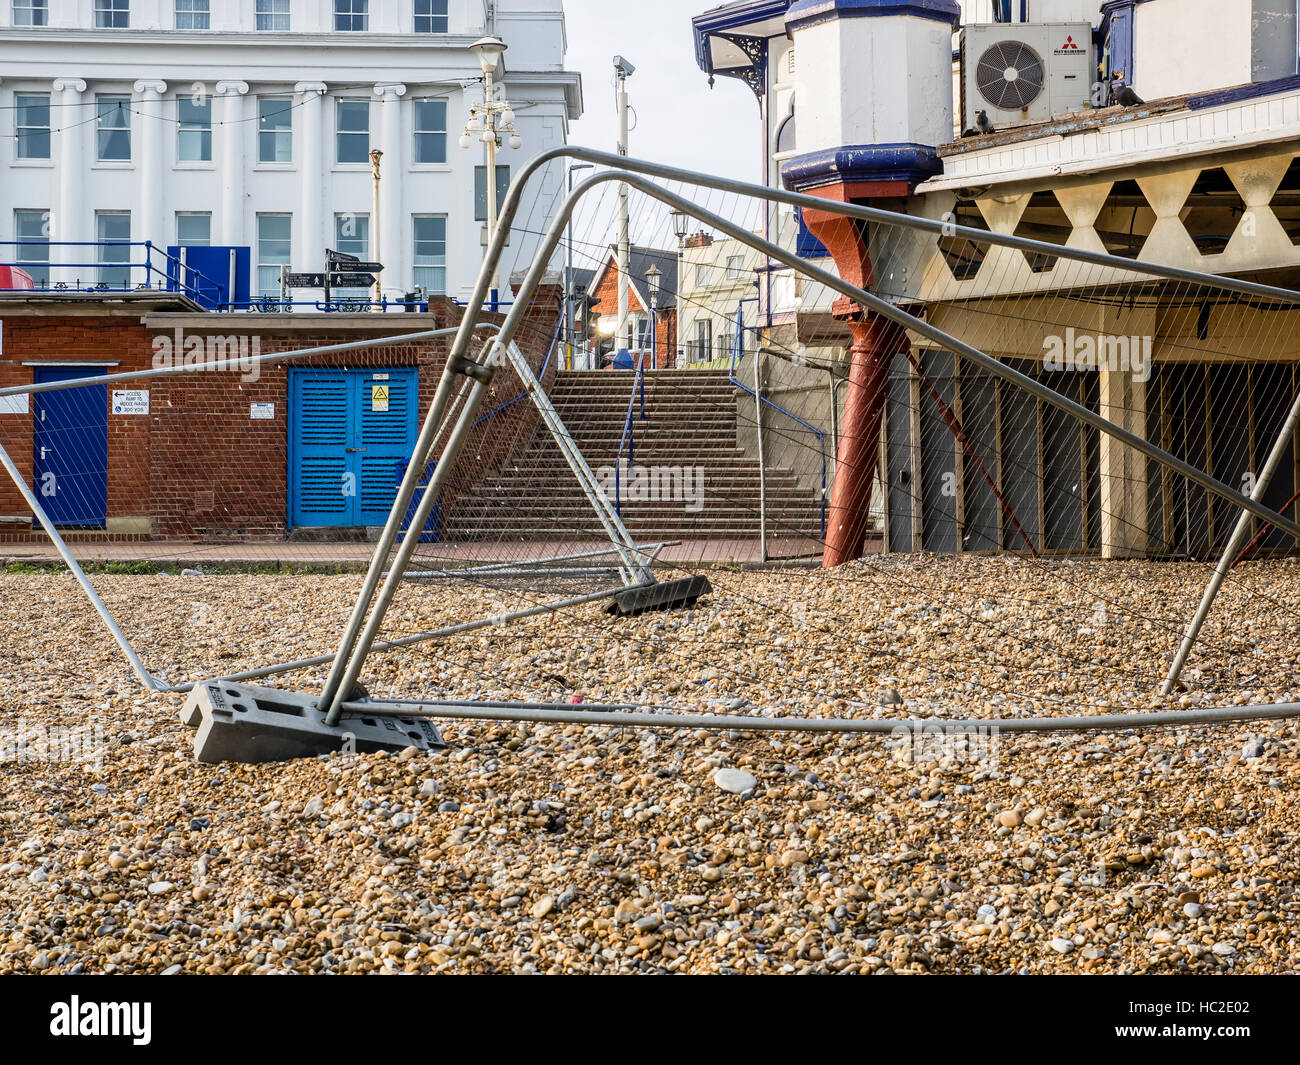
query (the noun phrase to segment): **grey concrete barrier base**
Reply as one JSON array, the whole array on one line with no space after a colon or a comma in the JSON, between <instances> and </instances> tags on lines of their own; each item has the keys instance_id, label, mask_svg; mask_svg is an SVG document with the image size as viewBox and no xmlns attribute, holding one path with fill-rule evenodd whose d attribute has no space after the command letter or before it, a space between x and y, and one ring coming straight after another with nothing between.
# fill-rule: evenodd
<instances>
[{"instance_id":1,"label":"grey concrete barrier base","mask_svg":"<svg viewBox=\"0 0 1300 1065\"><path fill-rule=\"evenodd\" d=\"M411 746L422 751L445 747L437 727L427 719L380 715L351 714L342 718L337 726L328 726L316 696L215 680L194 687L181 712L182 722L197 729L195 740L195 760L207 763L230 761L251 763L287 760L336 752L361 753L402 750Z\"/></svg>"}]
</instances>

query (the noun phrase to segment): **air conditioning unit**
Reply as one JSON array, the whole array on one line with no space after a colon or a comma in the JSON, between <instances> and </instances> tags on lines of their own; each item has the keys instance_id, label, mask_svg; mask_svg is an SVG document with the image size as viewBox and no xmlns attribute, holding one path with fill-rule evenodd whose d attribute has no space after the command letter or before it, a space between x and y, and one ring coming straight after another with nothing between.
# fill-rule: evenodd
<instances>
[{"instance_id":1,"label":"air conditioning unit","mask_svg":"<svg viewBox=\"0 0 1300 1065\"><path fill-rule=\"evenodd\" d=\"M1086 110L1092 106L1092 88L1098 77L1095 64L1091 24L1083 23L997 24L970 25L962 31L961 47L963 128L979 130L978 111L985 111L990 122L998 129L1048 120L1054 116Z\"/></svg>"}]
</instances>

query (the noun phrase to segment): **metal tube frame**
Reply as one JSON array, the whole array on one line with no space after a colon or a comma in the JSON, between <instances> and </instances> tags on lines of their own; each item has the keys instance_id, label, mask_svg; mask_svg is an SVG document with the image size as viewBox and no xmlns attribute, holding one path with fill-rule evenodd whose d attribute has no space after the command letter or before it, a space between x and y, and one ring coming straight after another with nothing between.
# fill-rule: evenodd
<instances>
[{"instance_id":1,"label":"metal tube frame","mask_svg":"<svg viewBox=\"0 0 1300 1065\"><path fill-rule=\"evenodd\" d=\"M1129 272L1211 284L1224 289L1277 298L1300 305L1300 294L1269 286L1053 245L1027 239L989 233L875 209L858 207L588 150L562 147L539 154L513 181L454 345L448 373L468 342L469 329L482 308L488 280L499 259L525 184L542 165L564 156L606 163L611 169L584 180L564 201L537 253L505 325L493 345L493 357L510 345L524 307L531 301L544 268L578 202L597 185L616 180L676 208L857 302L861 306L967 359L1193 481L1214 494L1241 505L1238 491L1151 443L875 295L857 287L640 176L647 174L866 219L994 243L1109 266ZM336 724L348 689L355 681L398 583L395 572L391 572L358 645L357 631L372 592L363 589L322 697L330 724ZM575 471L587 467L529 370L524 380ZM1243 504L1249 511L1300 537L1300 526L1252 499ZM410 537L400 545L393 571L402 571L414 547ZM429 489L423 498L412 527L421 528L435 492ZM383 538L394 537L402 516L395 507ZM377 582L381 561L376 561L367 577L367 590ZM413 462L406 477L409 482L425 464ZM424 427L434 432L432 407Z\"/></svg>"},{"instance_id":2,"label":"metal tube frame","mask_svg":"<svg viewBox=\"0 0 1300 1065\"><path fill-rule=\"evenodd\" d=\"M1212 574L1192 619L1177 651L1160 692L1166 696L1172 693L1224 580L1232 566L1234 559L1248 535L1252 515L1244 508ZM1249 498L1257 502L1262 499L1279 465L1290 449L1297 425L1300 421L1300 394L1296 395L1284 425L1277 438Z\"/></svg>"}]
</instances>

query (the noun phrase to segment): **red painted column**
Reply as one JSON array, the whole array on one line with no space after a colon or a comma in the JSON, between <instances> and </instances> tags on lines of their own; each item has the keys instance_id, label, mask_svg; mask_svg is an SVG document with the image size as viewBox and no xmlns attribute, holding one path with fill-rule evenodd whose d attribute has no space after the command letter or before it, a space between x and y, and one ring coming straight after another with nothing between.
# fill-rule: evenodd
<instances>
[{"instance_id":1,"label":"red painted column","mask_svg":"<svg viewBox=\"0 0 1300 1065\"><path fill-rule=\"evenodd\" d=\"M832 305L835 316L848 322L853 339L833 489L828 515L823 567L832 568L855 560L863 555L877 465L889 369L893 357L910 349L905 330L888 319L864 313L858 305L842 297ZM842 279L865 290L874 282L864 223L819 210L804 209L804 222L832 256ZM839 202L901 193L896 187L833 185L812 193Z\"/></svg>"},{"instance_id":2,"label":"red painted column","mask_svg":"<svg viewBox=\"0 0 1300 1065\"><path fill-rule=\"evenodd\" d=\"M854 561L862 555L868 530L871 500L880 450L879 444L885 406L888 372L894 356L909 350L906 332L896 323L876 315L858 316L850 322L853 340L848 380L845 386L845 405L842 417L836 470L828 517L823 567L830 568Z\"/></svg>"}]
</instances>

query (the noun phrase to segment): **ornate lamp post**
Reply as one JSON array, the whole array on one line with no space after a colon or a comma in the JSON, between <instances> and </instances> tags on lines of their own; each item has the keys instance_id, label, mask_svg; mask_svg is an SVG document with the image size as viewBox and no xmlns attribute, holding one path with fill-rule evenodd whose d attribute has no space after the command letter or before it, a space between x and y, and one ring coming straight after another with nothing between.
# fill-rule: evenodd
<instances>
[{"instance_id":1,"label":"ornate lamp post","mask_svg":"<svg viewBox=\"0 0 1300 1065\"><path fill-rule=\"evenodd\" d=\"M685 238L689 229L690 219L686 213L680 210L673 210L670 214L678 248L677 259L677 292L675 296L677 307L677 316L678 342L675 363L677 368L681 368L683 361L681 347L681 326L682 322L681 305L681 293L684 287L683 267L684 245Z\"/></svg>"},{"instance_id":2,"label":"ornate lamp post","mask_svg":"<svg viewBox=\"0 0 1300 1065\"><path fill-rule=\"evenodd\" d=\"M646 272L646 277L650 305L649 309L650 321L650 368L656 368L657 348L657 310L659 306L659 300L662 272L656 265L652 265Z\"/></svg>"},{"instance_id":3,"label":"ornate lamp post","mask_svg":"<svg viewBox=\"0 0 1300 1065\"><path fill-rule=\"evenodd\" d=\"M515 129L515 115L503 92L498 93L494 84L494 76L501 56L507 48L506 43L495 37L484 37L475 42L470 49L479 60L484 79L484 101L480 104L471 104L469 120L459 140L460 147L467 150L477 138L485 145L486 236L485 247L490 245L495 233L497 216L496 154L506 137L511 149L518 149L523 141ZM492 300L495 307L496 293L494 288Z\"/></svg>"}]
</instances>

